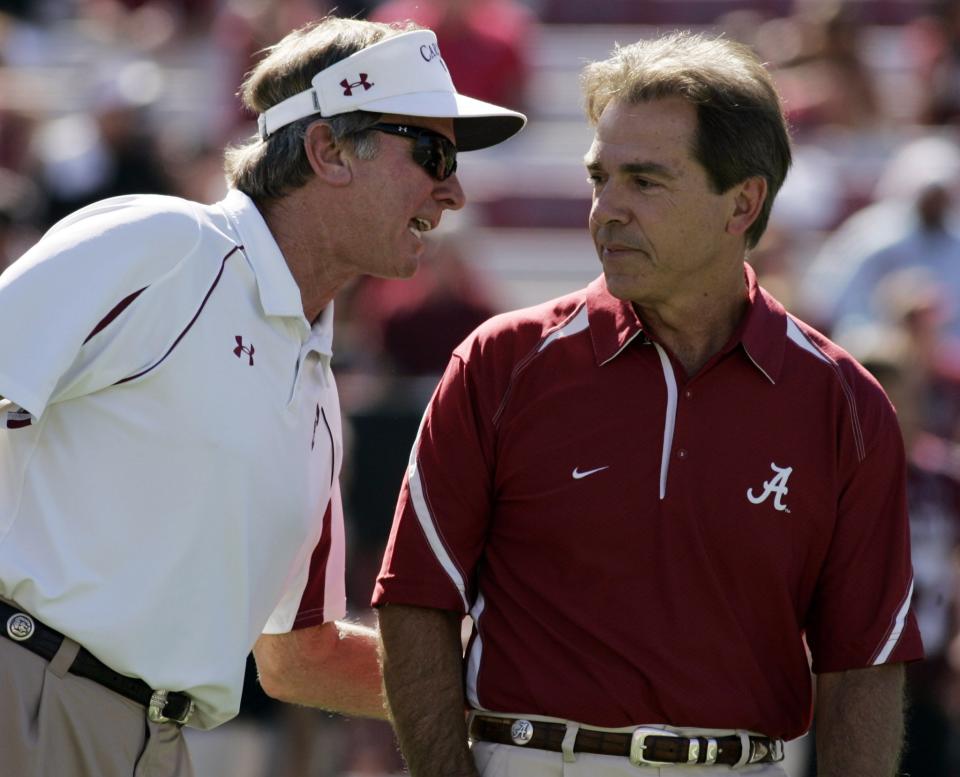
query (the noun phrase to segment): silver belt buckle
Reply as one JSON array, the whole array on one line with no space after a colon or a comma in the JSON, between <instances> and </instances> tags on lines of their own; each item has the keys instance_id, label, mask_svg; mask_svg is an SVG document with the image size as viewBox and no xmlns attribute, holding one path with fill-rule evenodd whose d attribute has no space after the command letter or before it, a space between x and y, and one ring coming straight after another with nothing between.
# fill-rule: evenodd
<instances>
[{"instance_id":1,"label":"silver belt buckle","mask_svg":"<svg viewBox=\"0 0 960 777\"><path fill-rule=\"evenodd\" d=\"M672 765L695 764L700 763L700 740L696 737L686 737L688 741L686 760L670 761L660 761L647 758L644 754L646 746L646 738L650 736L656 736L680 738L680 735L673 732L660 729L638 728L632 733L629 759L632 764L637 766L648 765L661 765L668 764ZM715 764L718 754L718 746L715 738L706 738L707 743L705 759L702 764Z\"/></svg>"},{"instance_id":2,"label":"silver belt buckle","mask_svg":"<svg viewBox=\"0 0 960 777\"><path fill-rule=\"evenodd\" d=\"M169 691L165 690L155 690L152 694L147 710L147 715L149 720L156 723L174 722L182 725L186 724L192 715L194 710L194 701L190 701L186 714L182 719L168 717L163 714L167 701Z\"/></svg>"},{"instance_id":3,"label":"silver belt buckle","mask_svg":"<svg viewBox=\"0 0 960 777\"><path fill-rule=\"evenodd\" d=\"M644 728L638 728L632 732L629 756L630 763L637 766L674 764L673 762L653 760L645 757L644 752L646 748L646 739L650 736L677 737L678 735L671 732L660 729Z\"/></svg>"}]
</instances>

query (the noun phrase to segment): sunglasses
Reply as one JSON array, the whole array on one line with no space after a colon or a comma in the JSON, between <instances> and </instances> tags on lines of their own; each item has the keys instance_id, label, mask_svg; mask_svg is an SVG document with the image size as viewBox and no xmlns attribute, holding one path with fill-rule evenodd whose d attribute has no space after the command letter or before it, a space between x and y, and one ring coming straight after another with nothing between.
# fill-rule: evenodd
<instances>
[{"instance_id":1,"label":"sunglasses","mask_svg":"<svg viewBox=\"0 0 960 777\"><path fill-rule=\"evenodd\" d=\"M368 129L414 139L413 158L416 163L427 171L429 175L438 181L444 181L457 171L457 148L450 140L441 134L424 128L388 123L377 123Z\"/></svg>"}]
</instances>

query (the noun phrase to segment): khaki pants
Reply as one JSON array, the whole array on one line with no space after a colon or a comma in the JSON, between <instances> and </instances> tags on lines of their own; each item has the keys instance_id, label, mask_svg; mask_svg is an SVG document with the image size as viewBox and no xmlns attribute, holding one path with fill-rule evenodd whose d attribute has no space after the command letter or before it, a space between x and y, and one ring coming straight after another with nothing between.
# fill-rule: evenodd
<instances>
[{"instance_id":1,"label":"khaki pants","mask_svg":"<svg viewBox=\"0 0 960 777\"><path fill-rule=\"evenodd\" d=\"M66 672L79 647L67 638L51 662L0 635L0 774L20 777L193 777L193 771L180 728L172 723L156 724L148 721L144 707L92 681Z\"/></svg>"},{"instance_id":2,"label":"khaki pants","mask_svg":"<svg viewBox=\"0 0 960 777\"><path fill-rule=\"evenodd\" d=\"M662 767L648 766L635 766L625 757L577 753L575 762L565 763L561 753L522 747L477 741L472 744L474 759L481 777L748 777L786 777L785 773L779 764L773 763L747 766L734 770L725 765L679 766Z\"/></svg>"}]
</instances>

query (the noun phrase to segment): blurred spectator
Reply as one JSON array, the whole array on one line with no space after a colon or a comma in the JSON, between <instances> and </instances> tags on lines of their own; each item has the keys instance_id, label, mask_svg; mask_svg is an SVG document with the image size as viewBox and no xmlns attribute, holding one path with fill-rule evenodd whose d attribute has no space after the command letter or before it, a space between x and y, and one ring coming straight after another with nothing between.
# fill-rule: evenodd
<instances>
[{"instance_id":1,"label":"blurred spectator","mask_svg":"<svg viewBox=\"0 0 960 777\"><path fill-rule=\"evenodd\" d=\"M838 335L846 328L853 328L882 317L875 306L874 292L884 277L904 268L924 268L942 284L946 299L944 328L952 335L960 337L960 240L955 227L957 194L960 184L960 148L953 138L931 136L914 141L903 147L893 159L877 184L877 201L849 218L834 234L827 238L806 275L802 292L805 307L819 324Z\"/></svg>"},{"instance_id":2,"label":"blurred spectator","mask_svg":"<svg viewBox=\"0 0 960 777\"><path fill-rule=\"evenodd\" d=\"M360 15L364 5L358 2L337 2L333 0L284 0L280 2L265 0L224 0L212 25L212 36L221 59L222 73L227 87L222 94L233 94L245 75L265 52L266 47L288 31L333 12L342 17ZM231 101L221 121L220 140L227 142L235 140L237 135L248 134L254 117L244 113L240 100L236 99Z\"/></svg>"},{"instance_id":3,"label":"blurred spectator","mask_svg":"<svg viewBox=\"0 0 960 777\"><path fill-rule=\"evenodd\" d=\"M390 22L410 19L436 32L444 60L448 66L455 81L463 91L480 99L499 103L515 109L524 109L530 69L530 51L535 33L533 15L515 0L387 0L370 15L374 21Z\"/></svg>"},{"instance_id":4,"label":"blurred spectator","mask_svg":"<svg viewBox=\"0 0 960 777\"><path fill-rule=\"evenodd\" d=\"M97 96L90 113L76 113L47 122L38 131L33 152L39 166L38 183L46 195L46 223L51 224L86 204L112 196L139 193L170 194L173 189L147 116L150 103L158 97L164 75L154 63L143 61L127 64L97 90Z\"/></svg>"},{"instance_id":5,"label":"blurred spectator","mask_svg":"<svg viewBox=\"0 0 960 777\"><path fill-rule=\"evenodd\" d=\"M951 687L957 684L947 661L947 650L958 631L953 615L958 577L955 557L960 539L960 478L955 444L933 436L923 430L924 401L927 395L929 374L917 360L911 346L912 336L896 328L874 328L871 344L854 353L881 383L897 410L907 455L907 494L914 579L913 607L923 638L926 660L907 666L908 691L907 743L900 773L922 777L947 777L956 773L957 763L952 763L949 749L951 725L947 712Z\"/></svg>"},{"instance_id":6,"label":"blurred spectator","mask_svg":"<svg viewBox=\"0 0 960 777\"><path fill-rule=\"evenodd\" d=\"M960 0L935 0L928 4L928 12L911 22L905 30L907 49L911 54L917 77L916 82L923 90L918 119L921 123L930 124L960 123Z\"/></svg>"},{"instance_id":7,"label":"blurred spectator","mask_svg":"<svg viewBox=\"0 0 960 777\"><path fill-rule=\"evenodd\" d=\"M909 367L913 370L917 399L915 410L911 415L911 430L952 442L960 442L960 354L956 340L942 337L942 325L946 303L945 292L937 277L922 268L907 268L891 274L879 284L875 293L874 306L881 312L882 326L892 326L897 331L909 357ZM868 323L866 332L877 325Z\"/></svg>"},{"instance_id":8,"label":"blurred spectator","mask_svg":"<svg viewBox=\"0 0 960 777\"><path fill-rule=\"evenodd\" d=\"M837 126L851 128L873 128L882 117L876 94L875 76L864 62L862 54L862 27L858 14L859 6L847 0L797 0L794 16L765 23L756 36L755 42L762 56L775 65L776 79L791 126L798 132L822 126Z\"/></svg>"},{"instance_id":9,"label":"blurred spectator","mask_svg":"<svg viewBox=\"0 0 960 777\"><path fill-rule=\"evenodd\" d=\"M29 160L28 151L34 129L33 123L22 113L0 109L0 167L25 173L25 163Z\"/></svg>"},{"instance_id":10,"label":"blurred spectator","mask_svg":"<svg viewBox=\"0 0 960 777\"><path fill-rule=\"evenodd\" d=\"M0 166L0 272L22 253L28 249L38 237L32 225L37 223L41 201L38 189L30 180Z\"/></svg>"}]
</instances>

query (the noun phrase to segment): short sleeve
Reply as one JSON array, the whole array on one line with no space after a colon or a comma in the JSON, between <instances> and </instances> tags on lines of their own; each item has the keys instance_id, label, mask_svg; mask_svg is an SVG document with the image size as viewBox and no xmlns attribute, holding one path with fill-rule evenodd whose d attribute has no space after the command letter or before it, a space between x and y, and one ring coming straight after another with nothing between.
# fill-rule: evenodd
<instances>
[{"instance_id":1,"label":"short sleeve","mask_svg":"<svg viewBox=\"0 0 960 777\"><path fill-rule=\"evenodd\" d=\"M457 353L451 359L427 409L411 454L403 482L383 563L374 591L373 606L392 603L468 612L475 597L475 568L481 555L491 515L493 430L490 403L485 401L464 360Z\"/></svg>"},{"instance_id":2,"label":"short sleeve","mask_svg":"<svg viewBox=\"0 0 960 777\"><path fill-rule=\"evenodd\" d=\"M887 405L875 442L843 488L840 497L835 529L807 626L807 639L813 659L813 672L842 671L887 663L916 660L924 656L918 627L911 609L913 583L906 501L905 455L898 425L892 409Z\"/></svg>"},{"instance_id":3,"label":"short sleeve","mask_svg":"<svg viewBox=\"0 0 960 777\"><path fill-rule=\"evenodd\" d=\"M107 385L114 376L122 377L127 356L134 362L148 358L143 346L128 354L106 345L118 328L106 326L142 293L173 270L199 243L198 220L189 210L162 211L156 198L123 197L94 204L59 223L0 276L0 394L38 418L67 384L85 383L92 388ZM108 368L101 385L90 379L96 360L108 352L115 361L115 372Z\"/></svg>"}]
</instances>

